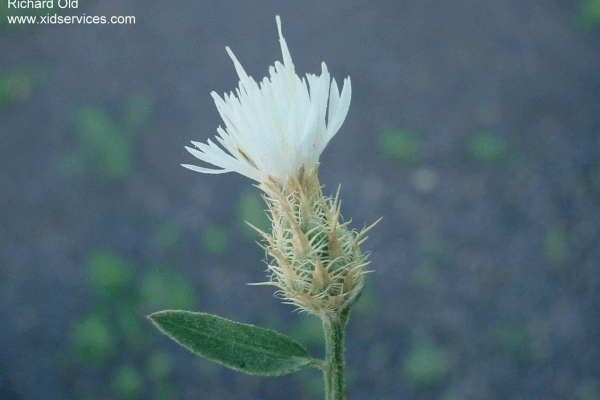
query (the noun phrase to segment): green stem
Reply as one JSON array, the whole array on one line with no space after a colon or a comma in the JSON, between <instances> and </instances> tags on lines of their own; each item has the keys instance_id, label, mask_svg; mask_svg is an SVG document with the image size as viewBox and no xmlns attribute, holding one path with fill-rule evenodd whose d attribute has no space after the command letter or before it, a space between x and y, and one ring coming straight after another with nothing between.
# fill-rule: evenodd
<instances>
[{"instance_id":1,"label":"green stem","mask_svg":"<svg viewBox=\"0 0 600 400\"><path fill-rule=\"evenodd\" d=\"M325 336L325 341L326 349L324 375L326 396L325 400L344 400L344 324L341 319L340 315L336 314L322 317Z\"/></svg>"}]
</instances>

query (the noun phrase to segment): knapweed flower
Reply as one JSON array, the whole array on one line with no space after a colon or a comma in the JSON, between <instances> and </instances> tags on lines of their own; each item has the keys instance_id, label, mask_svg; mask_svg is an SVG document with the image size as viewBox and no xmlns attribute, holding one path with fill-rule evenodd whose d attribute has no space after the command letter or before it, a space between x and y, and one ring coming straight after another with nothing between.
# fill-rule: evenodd
<instances>
[{"instance_id":1,"label":"knapweed flower","mask_svg":"<svg viewBox=\"0 0 600 400\"><path fill-rule=\"evenodd\" d=\"M341 94L334 79L331 79L326 66L323 62L321 76L309 74L304 79L297 76L286 42L282 35L280 19L278 15L276 19L284 64L277 62L269 69L270 77L266 78L259 84L247 75L240 63L230 49L226 49L233 62L240 80L238 90L222 98L215 92L211 93L226 128L219 127L216 139L222 148L210 140L206 143L191 142L197 148L187 148L196 158L220 168L216 169L189 165L183 166L202 173L216 173L237 172L259 182L274 180L282 186L289 177L297 177L301 168L308 172L316 168L320 155L329 141L341 127L349 109L351 94L350 78L345 79Z\"/></svg>"},{"instance_id":2,"label":"knapweed flower","mask_svg":"<svg viewBox=\"0 0 600 400\"><path fill-rule=\"evenodd\" d=\"M237 172L258 182L258 187L263 190L273 228L269 233L258 230L267 244L261 245L269 258L270 281L265 283L279 288L280 297L304 310L323 317L335 313L342 313L354 303L364 286L366 255L358 249L368 228L359 233L349 229L346 223L341 223L339 200L323 196L317 175L320 155L329 141L341 127L349 108L351 93L350 77L345 79L341 94L335 81L331 78L323 62L321 76L308 74L305 79L297 76L285 40L282 35L280 17L276 17L284 64L277 62L270 69L270 76L259 84L247 75L231 50L227 48L240 79L239 89L223 98L212 92L218 110L225 124L225 128L218 127L217 141L222 147L209 140L207 144L192 142L196 148L186 148L199 159L219 168L217 169L188 165L184 167L203 173Z\"/></svg>"}]
</instances>

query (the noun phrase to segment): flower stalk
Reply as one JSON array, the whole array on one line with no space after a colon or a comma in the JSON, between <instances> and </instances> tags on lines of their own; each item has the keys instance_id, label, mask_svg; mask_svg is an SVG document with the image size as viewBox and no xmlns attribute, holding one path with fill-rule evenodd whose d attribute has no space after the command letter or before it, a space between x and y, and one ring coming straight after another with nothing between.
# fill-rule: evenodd
<instances>
[{"instance_id":1,"label":"flower stalk","mask_svg":"<svg viewBox=\"0 0 600 400\"><path fill-rule=\"evenodd\" d=\"M345 383L344 370L345 367L344 362L344 323L340 317L337 313L322 318L325 337L326 352L325 357L324 379L325 387L325 400L343 400Z\"/></svg>"}]
</instances>

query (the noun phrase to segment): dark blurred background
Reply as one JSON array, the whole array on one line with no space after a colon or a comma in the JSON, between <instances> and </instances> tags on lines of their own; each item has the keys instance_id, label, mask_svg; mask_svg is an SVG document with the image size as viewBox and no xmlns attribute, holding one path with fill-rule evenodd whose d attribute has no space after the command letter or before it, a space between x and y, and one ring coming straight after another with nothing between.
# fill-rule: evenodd
<instances>
[{"instance_id":1,"label":"dark blurred background","mask_svg":"<svg viewBox=\"0 0 600 400\"><path fill-rule=\"evenodd\" d=\"M599 62L600 0L322 1L202 1L80 0L76 9L8 9L2 1L0 28L0 399L322 399L322 377L316 368L277 378L249 377L194 356L162 335L143 316L167 308L197 310L278 330L305 344L314 356L322 356L323 340L318 318L297 313L273 297L273 288L245 285L265 280L264 255L243 220L266 227L261 196L250 180L236 174L200 175L179 166L197 161L183 149L192 140L207 141L222 123L209 93L233 91L239 81L224 48L229 45L251 77L261 80L281 57L274 15L281 15L284 33L299 75L319 73L322 60L339 83L351 75L353 96L348 118L321 157L320 175L325 193L333 194L341 184L342 214L357 230L383 216L362 249L373 253L368 286L347 327L348 399L600 399L600 243L600 85ZM134 16L135 24L8 24L8 16L49 16Z\"/></svg>"}]
</instances>

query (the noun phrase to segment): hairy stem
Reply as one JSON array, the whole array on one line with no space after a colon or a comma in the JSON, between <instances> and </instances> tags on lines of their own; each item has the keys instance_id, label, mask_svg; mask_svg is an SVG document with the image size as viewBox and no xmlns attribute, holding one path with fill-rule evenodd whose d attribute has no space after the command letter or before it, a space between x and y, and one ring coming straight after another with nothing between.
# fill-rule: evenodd
<instances>
[{"instance_id":1,"label":"hairy stem","mask_svg":"<svg viewBox=\"0 0 600 400\"><path fill-rule=\"evenodd\" d=\"M322 318L325 336L326 349L324 375L326 396L326 400L344 400L344 325L339 314L335 313Z\"/></svg>"}]
</instances>

